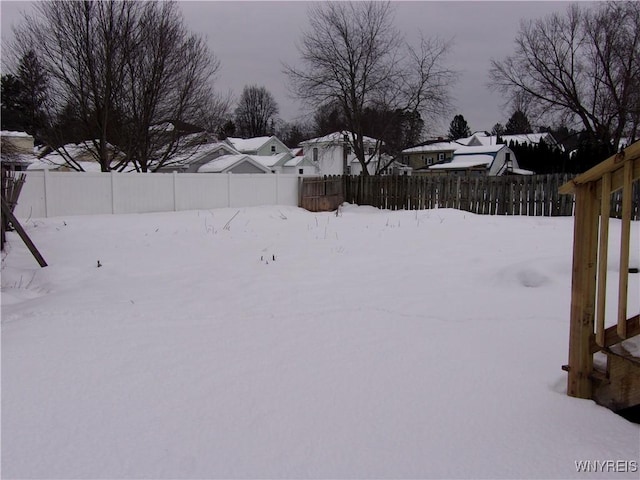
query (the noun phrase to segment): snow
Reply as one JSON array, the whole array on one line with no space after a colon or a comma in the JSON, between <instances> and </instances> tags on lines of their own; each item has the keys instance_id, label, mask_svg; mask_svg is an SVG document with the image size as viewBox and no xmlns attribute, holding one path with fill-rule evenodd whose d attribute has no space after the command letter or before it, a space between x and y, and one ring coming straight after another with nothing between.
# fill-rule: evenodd
<instances>
[{"instance_id":1,"label":"snow","mask_svg":"<svg viewBox=\"0 0 640 480\"><path fill-rule=\"evenodd\" d=\"M0 131L0 137L12 137L29 138L33 138L31 135L26 132L22 131L17 131L4 130Z\"/></svg>"},{"instance_id":2,"label":"snow","mask_svg":"<svg viewBox=\"0 0 640 480\"><path fill-rule=\"evenodd\" d=\"M439 164L435 164L429 167L431 170L440 169L453 169L470 168L478 166L488 166L495 158L491 155L487 155L478 154L474 155L468 155L454 156L451 162Z\"/></svg>"},{"instance_id":3,"label":"snow","mask_svg":"<svg viewBox=\"0 0 640 480\"><path fill-rule=\"evenodd\" d=\"M168 213L58 217L25 221L25 228L50 265L41 270L15 233L10 232L2 267L2 478L578 478L575 461L638 461L640 427L589 401L567 397L564 365L567 360L573 218L478 216L449 209L394 212L345 204L338 213L312 213L292 207L275 206ZM609 312L615 313L620 222L611 221ZM630 275L629 313L640 312L638 275ZM631 265L640 266L639 224L632 223ZM586 474L590 478L637 478L638 472Z\"/></svg>"},{"instance_id":4,"label":"snow","mask_svg":"<svg viewBox=\"0 0 640 480\"><path fill-rule=\"evenodd\" d=\"M198 173L220 173L228 171L237 165L246 162L251 164L260 169L264 170L265 174L269 170L263 165L255 161L251 156L243 154L239 154L237 155L224 155L216 158L204 164L197 169Z\"/></svg>"},{"instance_id":5,"label":"snow","mask_svg":"<svg viewBox=\"0 0 640 480\"><path fill-rule=\"evenodd\" d=\"M352 137L352 133L348 131L343 131L339 132L334 132L330 134L324 136L311 139L299 143L304 146L306 145L321 144L333 144L337 143L340 144L344 143L344 137L346 134L350 141ZM377 140L371 137L363 136L363 142L366 144L373 144L377 143Z\"/></svg>"},{"instance_id":6,"label":"snow","mask_svg":"<svg viewBox=\"0 0 640 480\"><path fill-rule=\"evenodd\" d=\"M449 151L453 151L460 147L460 144L453 142L438 142L426 145L422 145L409 148L403 150L402 153L406 154L413 153L434 152Z\"/></svg>"},{"instance_id":7,"label":"snow","mask_svg":"<svg viewBox=\"0 0 640 480\"><path fill-rule=\"evenodd\" d=\"M242 153L248 153L246 152L256 151L261 148L264 144L268 142L272 137L268 136L263 136L261 137L255 137L246 139L233 137L228 137L227 139L233 146L236 150Z\"/></svg>"}]
</instances>

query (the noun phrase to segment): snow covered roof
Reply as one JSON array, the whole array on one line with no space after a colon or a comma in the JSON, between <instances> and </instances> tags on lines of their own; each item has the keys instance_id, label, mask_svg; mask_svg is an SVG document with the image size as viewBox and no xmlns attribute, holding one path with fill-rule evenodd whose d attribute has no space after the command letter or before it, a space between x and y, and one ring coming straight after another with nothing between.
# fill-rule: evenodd
<instances>
[{"instance_id":1,"label":"snow covered roof","mask_svg":"<svg viewBox=\"0 0 640 480\"><path fill-rule=\"evenodd\" d=\"M347 135L349 139L353 138L351 132L345 131L335 132L329 134L322 137L313 138L300 143L301 145L322 144L330 144L335 143L342 144L344 141L344 136ZM363 136L364 143L375 144L378 140L367 136Z\"/></svg>"},{"instance_id":2,"label":"snow covered roof","mask_svg":"<svg viewBox=\"0 0 640 480\"><path fill-rule=\"evenodd\" d=\"M422 145L408 148L402 151L403 154L418 153L434 152L449 151L453 151L460 147L460 144L453 142L437 142L426 145Z\"/></svg>"},{"instance_id":3,"label":"snow covered roof","mask_svg":"<svg viewBox=\"0 0 640 480\"><path fill-rule=\"evenodd\" d=\"M199 167L197 171L199 173L223 173L244 162L247 162L266 172L270 171L265 166L255 160L251 156L243 154L237 154L235 155L225 155L212 160Z\"/></svg>"},{"instance_id":4,"label":"snow covered roof","mask_svg":"<svg viewBox=\"0 0 640 480\"><path fill-rule=\"evenodd\" d=\"M454 151L454 157L464 155L487 154L492 156L492 158L501 150L508 147L503 144L492 144L494 145L472 146L468 146L460 147Z\"/></svg>"},{"instance_id":5,"label":"snow covered roof","mask_svg":"<svg viewBox=\"0 0 640 480\"><path fill-rule=\"evenodd\" d=\"M535 173L532 171L518 168L514 168L510 170L513 174L520 175L532 175Z\"/></svg>"},{"instance_id":6,"label":"snow covered roof","mask_svg":"<svg viewBox=\"0 0 640 480\"><path fill-rule=\"evenodd\" d=\"M454 156L451 162L432 165L430 169L436 170L459 169L465 169L480 166L486 166L490 165L494 158L491 154L467 154L460 156Z\"/></svg>"},{"instance_id":7,"label":"snow covered roof","mask_svg":"<svg viewBox=\"0 0 640 480\"><path fill-rule=\"evenodd\" d=\"M222 142L215 142L200 145L196 145L184 150L178 155L172 157L168 163L168 166L182 166L194 163L206 156L219 149L223 149L226 155L240 154L235 149L226 143Z\"/></svg>"},{"instance_id":8,"label":"snow covered roof","mask_svg":"<svg viewBox=\"0 0 640 480\"><path fill-rule=\"evenodd\" d=\"M273 137L269 136L263 136L261 137L257 137L245 139L241 138L233 137L227 137L227 141L231 143L236 150L240 152L245 152L256 151L268 142Z\"/></svg>"},{"instance_id":9,"label":"snow covered roof","mask_svg":"<svg viewBox=\"0 0 640 480\"><path fill-rule=\"evenodd\" d=\"M29 134L28 133L21 131L15 131L3 130L1 131L0 132L0 136L5 137L15 137L30 138L34 138Z\"/></svg>"},{"instance_id":10,"label":"snow covered roof","mask_svg":"<svg viewBox=\"0 0 640 480\"><path fill-rule=\"evenodd\" d=\"M252 159L258 163L268 168L271 168L275 166L281 166L285 165L287 161L291 159L292 155L288 152L284 152L279 154L273 155L263 156L253 155L247 155Z\"/></svg>"}]
</instances>

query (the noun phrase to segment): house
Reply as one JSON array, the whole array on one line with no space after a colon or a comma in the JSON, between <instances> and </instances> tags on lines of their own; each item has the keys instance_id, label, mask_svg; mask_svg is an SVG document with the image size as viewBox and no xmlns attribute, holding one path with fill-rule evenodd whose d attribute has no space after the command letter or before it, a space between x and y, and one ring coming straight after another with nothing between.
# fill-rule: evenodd
<instances>
[{"instance_id":1,"label":"house","mask_svg":"<svg viewBox=\"0 0 640 480\"><path fill-rule=\"evenodd\" d=\"M317 166L317 172L321 175L359 175L362 171L362 166L353 151L351 144L352 133L343 131L304 141L299 144L303 147L305 158ZM375 174L380 160L380 141L370 137L364 137L364 142L367 158L372 157L367 169L370 174Z\"/></svg>"},{"instance_id":2,"label":"house","mask_svg":"<svg viewBox=\"0 0 640 480\"><path fill-rule=\"evenodd\" d=\"M287 161L282 167L282 173L304 175L317 175L318 171L317 166L309 159L304 156L295 156Z\"/></svg>"},{"instance_id":3,"label":"house","mask_svg":"<svg viewBox=\"0 0 640 480\"><path fill-rule=\"evenodd\" d=\"M409 166L414 170L423 168L427 168L433 164L450 161L453 157L453 152L462 145L453 141L441 141L430 142L405 149L401 152L402 158L402 163Z\"/></svg>"},{"instance_id":4,"label":"house","mask_svg":"<svg viewBox=\"0 0 640 480\"><path fill-rule=\"evenodd\" d=\"M246 139L231 137L226 138L225 142L226 142L233 148L240 153L251 155L267 156L271 155L275 155L287 152L290 153L290 149L281 141L276 136L263 136Z\"/></svg>"},{"instance_id":5,"label":"house","mask_svg":"<svg viewBox=\"0 0 640 480\"><path fill-rule=\"evenodd\" d=\"M243 154L236 154L232 155L224 155L213 159L206 163L199 166L196 173L222 173L245 174L262 174L271 173L270 169L254 159L252 156Z\"/></svg>"},{"instance_id":6,"label":"house","mask_svg":"<svg viewBox=\"0 0 640 480\"><path fill-rule=\"evenodd\" d=\"M76 144L70 143L53 150L49 147L45 147L41 153L26 169L30 170L78 171L78 168L86 172L100 172L101 169L94 141L87 140ZM110 159L112 168L115 168L124 158L125 154L112 144L107 144L106 146ZM77 168L71 166L70 161L72 161Z\"/></svg>"},{"instance_id":7,"label":"house","mask_svg":"<svg viewBox=\"0 0 640 480\"><path fill-rule=\"evenodd\" d=\"M199 168L217 158L226 155L237 155L241 152L237 151L226 142L213 141L213 142L198 145L194 145L175 156L158 170L157 171L161 173L167 172L192 173L198 172Z\"/></svg>"},{"instance_id":8,"label":"house","mask_svg":"<svg viewBox=\"0 0 640 480\"><path fill-rule=\"evenodd\" d=\"M520 169L513 151L507 146L503 144L495 145L461 147L455 150L451 161L437 164L428 167L428 173L442 173L462 175L479 175L496 176L510 174L531 175L533 172L526 170Z\"/></svg>"},{"instance_id":9,"label":"house","mask_svg":"<svg viewBox=\"0 0 640 480\"><path fill-rule=\"evenodd\" d=\"M34 137L25 132L7 131L0 131L1 147L0 156L3 169L18 171L25 171L31 163L36 159L34 153Z\"/></svg>"}]
</instances>

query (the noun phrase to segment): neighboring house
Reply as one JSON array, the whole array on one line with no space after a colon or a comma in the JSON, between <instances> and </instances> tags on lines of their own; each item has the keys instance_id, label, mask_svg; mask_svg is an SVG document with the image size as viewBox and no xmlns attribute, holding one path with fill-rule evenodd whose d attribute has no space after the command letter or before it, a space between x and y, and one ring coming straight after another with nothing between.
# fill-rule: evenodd
<instances>
[{"instance_id":1,"label":"neighboring house","mask_svg":"<svg viewBox=\"0 0 640 480\"><path fill-rule=\"evenodd\" d=\"M250 155L251 158L265 167L268 168L271 173L283 173L283 168L286 163L293 158L292 152L288 151L279 154L269 155Z\"/></svg>"},{"instance_id":2,"label":"neighboring house","mask_svg":"<svg viewBox=\"0 0 640 480\"><path fill-rule=\"evenodd\" d=\"M317 166L317 170L320 175L359 175L362 171L362 166L353 152L350 143L351 133L344 131L340 132L335 132L325 136L312 139L300 143L303 148L305 158ZM367 167L368 172L375 175L380 158L379 150L380 142L373 138L369 137L364 137L364 143L367 159L371 156L373 157Z\"/></svg>"},{"instance_id":3,"label":"neighboring house","mask_svg":"<svg viewBox=\"0 0 640 480\"><path fill-rule=\"evenodd\" d=\"M512 149L502 143L497 145L460 147L455 151L453 157L450 162L433 165L428 168L428 173L444 173L462 175L477 175L496 176L510 174L531 175L533 172L526 170L520 169Z\"/></svg>"},{"instance_id":4,"label":"neighboring house","mask_svg":"<svg viewBox=\"0 0 640 480\"><path fill-rule=\"evenodd\" d=\"M282 173L304 175L314 175L318 174L318 170L316 165L312 161L307 158L303 156L295 156L287 161L282 167Z\"/></svg>"},{"instance_id":5,"label":"neighboring house","mask_svg":"<svg viewBox=\"0 0 640 480\"><path fill-rule=\"evenodd\" d=\"M257 161L251 156L243 154L236 154L234 155L224 155L216 158L200 166L197 171L199 173L222 173L245 174L262 174L271 173L270 169L266 167Z\"/></svg>"},{"instance_id":6,"label":"neighboring house","mask_svg":"<svg viewBox=\"0 0 640 480\"><path fill-rule=\"evenodd\" d=\"M25 132L7 131L0 131L1 145L0 157L3 169L16 171L23 171L27 169L29 165L36 160L34 153L34 138Z\"/></svg>"},{"instance_id":7,"label":"neighboring house","mask_svg":"<svg viewBox=\"0 0 640 480\"><path fill-rule=\"evenodd\" d=\"M240 153L225 142L219 142L206 143L201 145L195 145L187 149L174 157L162 167L156 170L161 173L175 171L181 173L193 173L197 172L201 166L219 157L226 155L237 155Z\"/></svg>"},{"instance_id":8,"label":"neighboring house","mask_svg":"<svg viewBox=\"0 0 640 480\"><path fill-rule=\"evenodd\" d=\"M264 136L245 139L232 137L228 137L225 141L237 151L244 154L264 156L275 155L287 152L290 153L290 149L281 141L276 136Z\"/></svg>"},{"instance_id":9,"label":"neighboring house","mask_svg":"<svg viewBox=\"0 0 640 480\"><path fill-rule=\"evenodd\" d=\"M48 147L44 149L41 155L28 166L28 170L77 171L67 161L66 156L70 157L75 165L86 172L100 172L101 168L97 159L97 155L94 143L91 141L86 141L75 144L67 144L61 147L57 150L52 150ZM107 148L111 157L111 166L115 169L125 155L111 144L107 144ZM64 157L59 151L65 152Z\"/></svg>"},{"instance_id":10,"label":"neighboring house","mask_svg":"<svg viewBox=\"0 0 640 480\"><path fill-rule=\"evenodd\" d=\"M461 147L461 144L450 141L437 141L405 149L401 152L402 158L402 162L415 170L427 167L437 163L449 161L453 158L453 153L456 149Z\"/></svg>"}]
</instances>

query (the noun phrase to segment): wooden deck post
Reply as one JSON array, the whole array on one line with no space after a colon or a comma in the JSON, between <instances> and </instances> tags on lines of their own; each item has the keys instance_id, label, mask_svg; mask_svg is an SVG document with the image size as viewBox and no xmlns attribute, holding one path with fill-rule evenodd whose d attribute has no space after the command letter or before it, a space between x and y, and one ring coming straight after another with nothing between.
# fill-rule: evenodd
<instances>
[{"instance_id":1,"label":"wooden deck post","mask_svg":"<svg viewBox=\"0 0 640 480\"><path fill-rule=\"evenodd\" d=\"M594 333L595 302L596 284L599 206L597 201L595 183L576 186L576 207L574 229L571 311L570 318L569 360L567 393L571 396L581 398L591 398L592 386L590 377L593 367L593 357L589 347Z\"/></svg>"}]
</instances>

